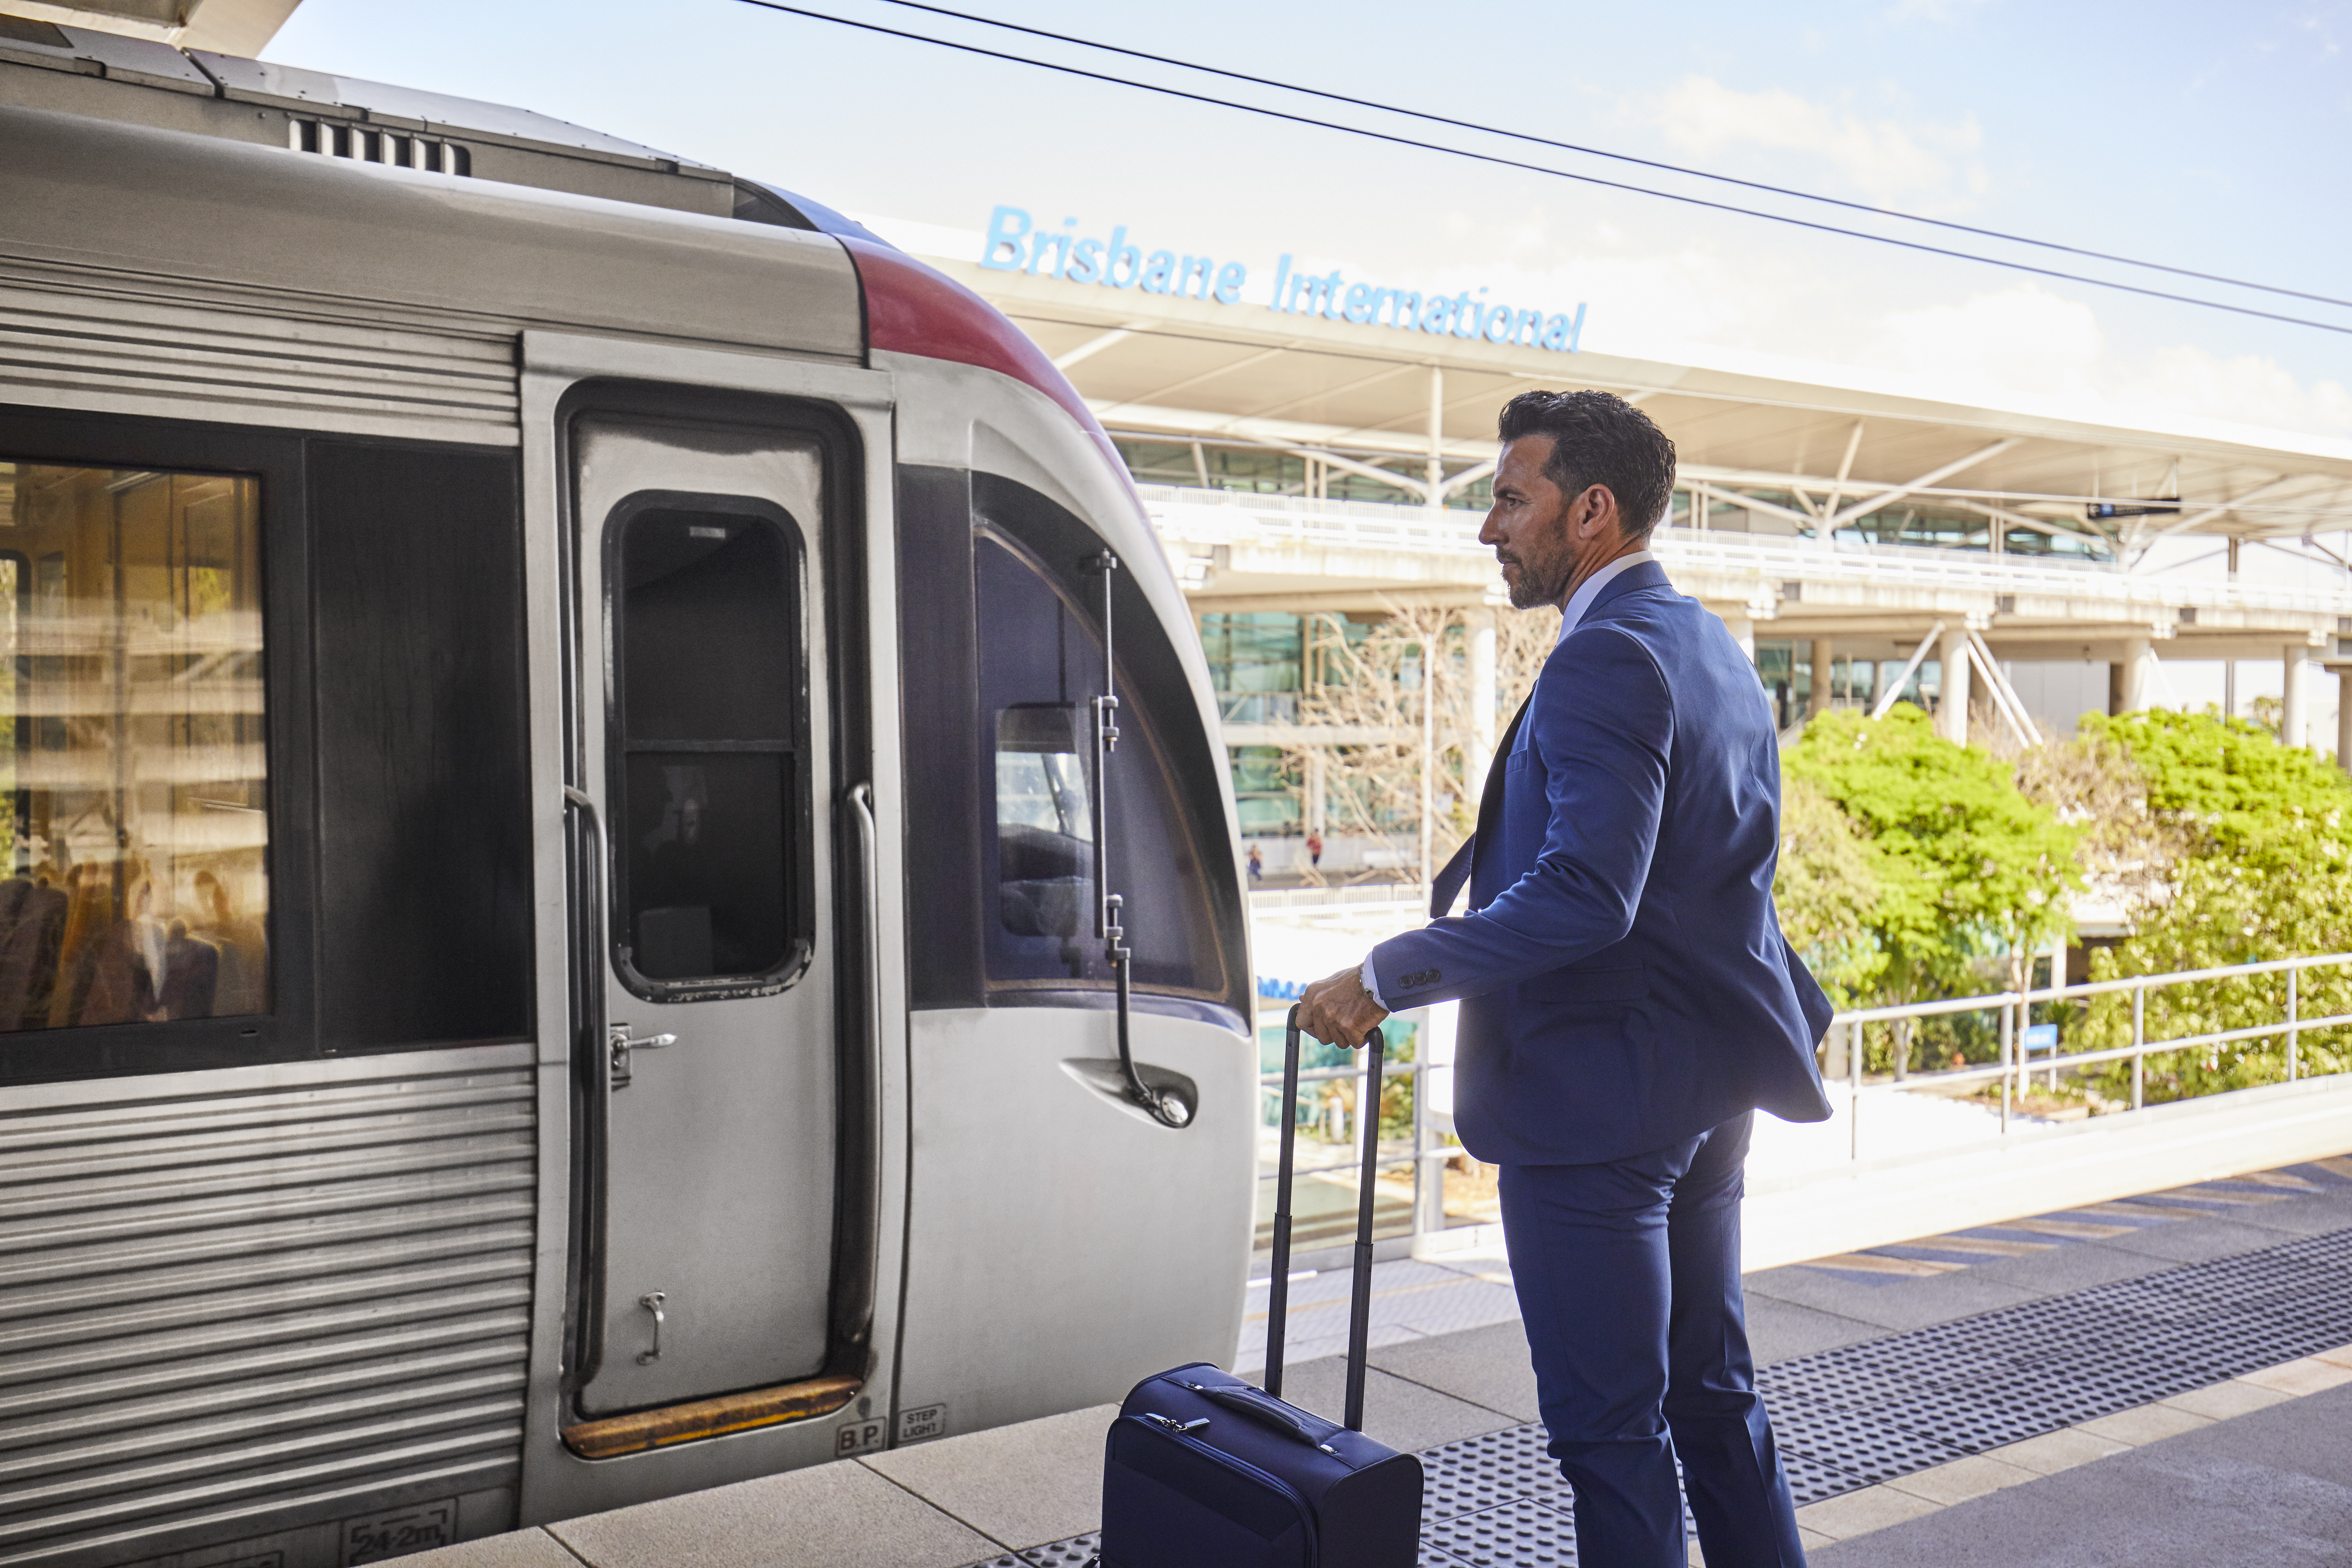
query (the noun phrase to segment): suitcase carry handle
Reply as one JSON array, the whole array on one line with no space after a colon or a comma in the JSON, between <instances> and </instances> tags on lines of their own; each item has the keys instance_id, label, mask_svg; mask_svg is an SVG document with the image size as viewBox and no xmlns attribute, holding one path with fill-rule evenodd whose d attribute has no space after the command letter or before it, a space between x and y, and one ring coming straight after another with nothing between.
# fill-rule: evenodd
<instances>
[{"instance_id":1,"label":"suitcase carry handle","mask_svg":"<svg viewBox=\"0 0 2352 1568\"><path fill-rule=\"evenodd\" d=\"M1183 1383L1184 1387L1217 1404L1251 1417L1328 1453L1328 1441L1340 1428L1254 1388Z\"/></svg>"},{"instance_id":2,"label":"suitcase carry handle","mask_svg":"<svg viewBox=\"0 0 2352 1568\"><path fill-rule=\"evenodd\" d=\"M1370 1086L1368 1103L1359 1107L1359 1122L1363 1149L1357 1233L1354 1249L1349 1325L1346 1368L1345 1428L1360 1431L1368 1349L1379 1118L1385 1047L1383 1032L1375 1026L1367 1037ZM1292 1005L1286 1019L1276 1199L1269 1288L1265 1392L1279 1398L1283 1374L1292 1230L1296 1107L1297 1103L1300 1044L1297 1005Z\"/></svg>"}]
</instances>

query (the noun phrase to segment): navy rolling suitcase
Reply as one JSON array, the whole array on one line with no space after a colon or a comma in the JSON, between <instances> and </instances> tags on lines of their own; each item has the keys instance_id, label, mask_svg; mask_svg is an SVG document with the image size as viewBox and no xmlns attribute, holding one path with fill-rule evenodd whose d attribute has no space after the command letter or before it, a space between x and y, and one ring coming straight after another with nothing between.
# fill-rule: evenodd
<instances>
[{"instance_id":1,"label":"navy rolling suitcase","mask_svg":"<svg viewBox=\"0 0 2352 1568\"><path fill-rule=\"evenodd\" d=\"M1378 1096L1385 1042L1377 1028L1370 1037L1371 1098L1368 1108L1353 1276L1344 1425L1336 1425L1281 1400L1299 1045L1295 1006L1286 1031L1281 1142L1268 1311L1267 1363L1263 1390L1202 1363L1146 1378L1129 1394L1107 1438L1100 1568L1415 1568L1424 1476L1416 1457L1387 1448L1360 1433L1370 1290Z\"/></svg>"}]
</instances>

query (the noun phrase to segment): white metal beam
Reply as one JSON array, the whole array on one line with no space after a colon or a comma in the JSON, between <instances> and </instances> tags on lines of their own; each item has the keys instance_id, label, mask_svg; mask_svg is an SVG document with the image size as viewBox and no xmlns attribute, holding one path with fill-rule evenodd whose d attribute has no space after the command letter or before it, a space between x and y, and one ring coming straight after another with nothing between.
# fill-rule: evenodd
<instances>
[{"instance_id":1,"label":"white metal beam","mask_svg":"<svg viewBox=\"0 0 2352 1568\"><path fill-rule=\"evenodd\" d=\"M1134 335L1137 328L1131 325L1103 332L1055 358L1052 362L1056 368L1066 371L1123 341Z\"/></svg>"},{"instance_id":2,"label":"white metal beam","mask_svg":"<svg viewBox=\"0 0 2352 1568\"><path fill-rule=\"evenodd\" d=\"M1150 405L1155 400L1206 382L1234 374L1283 353L1285 349L1279 347L1266 349L1236 361L1185 377L1155 388L1139 397L1107 405L1104 410L1098 410L1098 416L1119 409Z\"/></svg>"},{"instance_id":3,"label":"white metal beam","mask_svg":"<svg viewBox=\"0 0 2352 1568\"><path fill-rule=\"evenodd\" d=\"M2147 535L2141 553L2157 541L2175 534L2192 531L2229 514L2247 503L2275 492L2285 487L2301 482L2312 476L2288 475L2273 479L2230 501L2181 517Z\"/></svg>"},{"instance_id":4,"label":"white metal beam","mask_svg":"<svg viewBox=\"0 0 2352 1568\"><path fill-rule=\"evenodd\" d=\"M1988 694L1998 710L2027 747L2039 747L2044 741L2019 693L2015 691L1977 629L1968 629L1968 652L1986 680Z\"/></svg>"},{"instance_id":5,"label":"white metal beam","mask_svg":"<svg viewBox=\"0 0 2352 1568\"><path fill-rule=\"evenodd\" d=\"M1682 488L1707 496L1727 505L1762 511L1810 526L1815 523L1816 520L1799 510L1703 481L1684 479Z\"/></svg>"},{"instance_id":6,"label":"white metal beam","mask_svg":"<svg viewBox=\"0 0 2352 1568\"><path fill-rule=\"evenodd\" d=\"M1310 458L1333 467L1385 483L1427 500L1427 487L1423 481L1395 471L1359 461L1322 448L1276 442L1256 443L1305 458Z\"/></svg>"},{"instance_id":7,"label":"white metal beam","mask_svg":"<svg viewBox=\"0 0 2352 1568\"><path fill-rule=\"evenodd\" d=\"M1834 516L1848 481L1864 428L1864 422L1857 418L1853 426L1835 479L1829 490L1822 509ZM1824 537L1832 537L1825 532Z\"/></svg>"},{"instance_id":8,"label":"white metal beam","mask_svg":"<svg viewBox=\"0 0 2352 1568\"><path fill-rule=\"evenodd\" d=\"M1870 715L1873 720L1883 719L1894 705L1945 629L1946 623L1939 619L1933 624L1906 664L1898 676L1877 698Z\"/></svg>"},{"instance_id":9,"label":"white metal beam","mask_svg":"<svg viewBox=\"0 0 2352 1568\"><path fill-rule=\"evenodd\" d=\"M1443 493L1448 496L1493 474L1498 466L1498 458L1490 458L1446 479L1442 486Z\"/></svg>"},{"instance_id":10,"label":"white metal beam","mask_svg":"<svg viewBox=\"0 0 2352 1568\"><path fill-rule=\"evenodd\" d=\"M1420 368L1417 364L1391 365L1356 379L1333 385L1319 387L1311 392L1275 404L1253 410L1252 418L1273 418L1301 405L1341 395Z\"/></svg>"},{"instance_id":11,"label":"white metal beam","mask_svg":"<svg viewBox=\"0 0 2352 1568\"><path fill-rule=\"evenodd\" d=\"M1833 513L1827 526L1831 533L1923 488L1937 485L1943 479L1991 458L2021 444L2022 437L2011 437L1994 442L1967 456L1943 465L1906 483L1888 487L1846 509Z\"/></svg>"},{"instance_id":12,"label":"white metal beam","mask_svg":"<svg viewBox=\"0 0 2352 1568\"><path fill-rule=\"evenodd\" d=\"M1953 503L1961 510L1972 511L1994 520L2026 528L2053 537L2080 538L2112 546L2113 542L2105 535L2087 528L2072 528L1990 503L1969 500L1959 500Z\"/></svg>"}]
</instances>

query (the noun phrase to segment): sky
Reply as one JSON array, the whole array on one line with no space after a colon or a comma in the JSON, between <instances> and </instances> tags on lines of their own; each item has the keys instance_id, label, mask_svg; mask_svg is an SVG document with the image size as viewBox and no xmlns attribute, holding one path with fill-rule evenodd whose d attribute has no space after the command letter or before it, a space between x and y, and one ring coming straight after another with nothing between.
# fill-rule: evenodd
<instances>
[{"instance_id":1,"label":"sky","mask_svg":"<svg viewBox=\"0 0 2352 1568\"><path fill-rule=\"evenodd\" d=\"M1586 304L1585 349L1730 366L1797 363L1968 396L2117 417L2189 415L2352 442L2352 333L2268 321L1870 243L996 61L728 1L305 0L264 55L279 62L528 107L782 185L939 246L977 241L996 205L1243 261L1266 289L1277 253L1412 288L1469 288L1561 310ZM1442 8L1380 1L1109 6L1060 0L961 0L986 16L1603 150L2274 286L2352 299L2352 205L2340 199L2352 131L2352 2L2084 5L2014 0L1817 0L1817 4L1623 5L1461 0ZM2123 268L1773 197L1115 58L868 0L793 0L808 7L1612 178L2352 326L2352 310Z\"/></svg>"}]
</instances>

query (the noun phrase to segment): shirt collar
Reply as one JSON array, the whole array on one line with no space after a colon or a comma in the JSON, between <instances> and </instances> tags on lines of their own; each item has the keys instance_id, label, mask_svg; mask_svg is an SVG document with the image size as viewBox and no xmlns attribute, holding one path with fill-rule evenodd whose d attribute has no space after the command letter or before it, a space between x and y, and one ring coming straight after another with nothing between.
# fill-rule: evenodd
<instances>
[{"instance_id":1,"label":"shirt collar","mask_svg":"<svg viewBox=\"0 0 2352 1568\"><path fill-rule=\"evenodd\" d=\"M1615 559L1594 574L1577 588L1565 605L1557 644L1576 629L1602 589L1622 573L1654 559L1651 552L1643 549Z\"/></svg>"}]
</instances>

